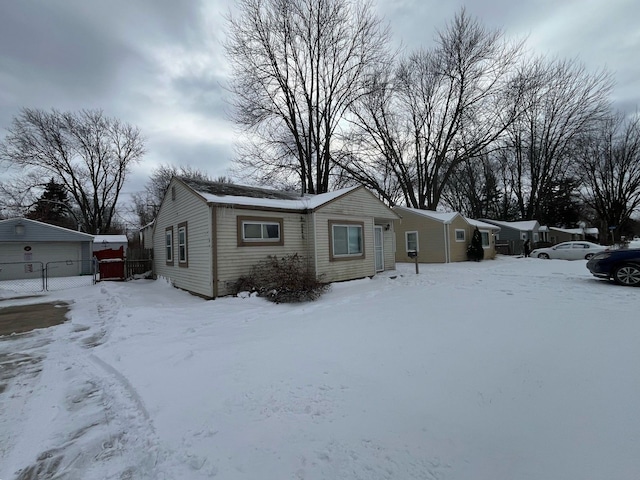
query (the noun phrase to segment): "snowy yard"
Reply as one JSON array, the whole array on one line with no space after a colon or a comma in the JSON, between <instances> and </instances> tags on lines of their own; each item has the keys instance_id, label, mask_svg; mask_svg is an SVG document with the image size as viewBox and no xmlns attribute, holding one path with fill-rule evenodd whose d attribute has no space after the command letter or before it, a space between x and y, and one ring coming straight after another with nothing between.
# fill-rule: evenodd
<instances>
[{"instance_id":1,"label":"snowy yard","mask_svg":"<svg viewBox=\"0 0 640 480\"><path fill-rule=\"evenodd\" d=\"M275 305L258 298L224 298L208 302L155 281L108 283L47 293L41 298L3 300L0 306L59 300L71 302L71 322L27 335L0 338L0 478L129 479L347 479L508 480L591 479L628 480L640 477L640 289L619 287L591 277L583 262L501 258L494 261L441 265L421 265L417 277L411 264L399 264L397 272L335 285L319 302L296 305Z\"/></svg>"}]
</instances>

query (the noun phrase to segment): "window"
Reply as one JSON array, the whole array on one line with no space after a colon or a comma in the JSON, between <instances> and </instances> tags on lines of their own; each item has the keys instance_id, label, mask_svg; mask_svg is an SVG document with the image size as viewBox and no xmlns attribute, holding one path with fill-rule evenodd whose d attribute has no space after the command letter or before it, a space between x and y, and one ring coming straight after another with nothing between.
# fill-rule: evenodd
<instances>
[{"instance_id":1,"label":"window","mask_svg":"<svg viewBox=\"0 0 640 480\"><path fill-rule=\"evenodd\" d=\"M238 217L238 246L263 246L284 245L282 232L283 228L283 220L276 218L246 217Z\"/></svg>"},{"instance_id":2,"label":"window","mask_svg":"<svg viewBox=\"0 0 640 480\"><path fill-rule=\"evenodd\" d=\"M187 227L187 223L185 222L178 225L178 253L179 265L184 267L188 267L188 253L187 242L188 238Z\"/></svg>"},{"instance_id":3,"label":"window","mask_svg":"<svg viewBox=\"0 0 640 480\"><path fill-rule=\"evenodd\" d=\"M418 251L418 232L416 231L405 232L406 248L406 252L413 251Z\"/></svg>"},{"instance_id":4,"label":"window","mask_svg":"<svg viewBox=\"0 0 640 480\"><path fill-rule=\"evenodd\" d=\"M166 265L173 265L173 227L167 227L165 231L165 243Z\"/></svg>"},{"instance_id":5,"label":"window","mask_svg":"<svg viewBox=\"0 0 640 480\"><path fill-rule=\"evenodd\" d=\"M490 232L488 231L480 230L480 232L482 239L482 244L483 248L489 248L490 246Z\"/></svg>"},{"instance_id":6,"label":"window","mask_svg":"<svg viewBox=\"0 0 640 480\"><path fill-rule=\"evenodd\" d=\"M465 237L466 231L463 229L456 229L455 232L455 236L456 242L463 242L465 241Z\"/></svg>"},{"instance_id":7,"label":"window","mask_svg":"<svg viewBox=\"0 0 640 480\"><path fill-rule=\"evenodd\" d=\"M364 244L363 237L364 223L354 223L337 222L329 221L330 233L330 260L338 260L359 259L364 257Z\"/></svg>"}]
</instances>

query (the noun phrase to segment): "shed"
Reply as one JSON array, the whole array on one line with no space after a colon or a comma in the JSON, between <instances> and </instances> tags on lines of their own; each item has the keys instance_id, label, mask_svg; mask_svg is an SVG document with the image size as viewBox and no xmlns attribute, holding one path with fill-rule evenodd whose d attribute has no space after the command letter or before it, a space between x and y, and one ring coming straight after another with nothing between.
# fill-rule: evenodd
<instances>
[{"instance_id":1,"label":"shed","mask_svg":"<svg viewBox=\"0 0 640 480\"><path fill-rule=\"evenodd\" d=\"M93 243L93 252L105 250L118 250L122 247L125 257L127 252L128 244L128 239L126 235L95 235Z\"/></svg>"},{"instance_id":2,"label":"shed","mask_svg":"<svg viewBox=\"0 0 640 480\"><path fill-rule=\"evenodd\" d=\"M175 177L170 182L153 226L154 271L157 276L168 278L175 286L207 298L214 298L234 293L234 286L239 278L250 273L253 266L270 256L300 255L317 278L330 282L373 276L378 272L395 269L394 222L399 217L363 186L353 187L318 195L306 195L232 184L198 181Z\"/></svg>"}]
</instances>

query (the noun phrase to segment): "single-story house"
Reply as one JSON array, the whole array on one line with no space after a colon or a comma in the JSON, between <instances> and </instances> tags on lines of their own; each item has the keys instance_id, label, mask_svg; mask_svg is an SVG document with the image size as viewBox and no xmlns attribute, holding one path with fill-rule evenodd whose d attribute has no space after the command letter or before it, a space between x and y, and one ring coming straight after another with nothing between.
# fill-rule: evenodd
<instances>
[{"instance_id":1,"label":"single-story house","mask_svg":"<svg viewBox=\"0 0 640 480\"><path fill-rule=\"evenodd\" d=\"M599 235L599 229L590 227L586 228L571 228L571 229L555 227L547 227L548 231L547 237L549 242L554 245L560 243L570 241L597 240Z\"/></svg>"},{"instance_id":2,"label":"single-story house","mask_svg":"<svg viewBox=\"0 0 640 480\"><path fill-rule=\"evenodd\" d=\"M472 235L476 227L479 229L482 239L482 243L484 251L484 259L494 259L496 255L496 238L498 237L501 230L499 226L473 219L468 218L464 217L470 225L470 235ZM469 242L471 238L469 237Z\"/></svg>"},{"instance_id":3,"label":"single-story house","mask_svg":"<svg viewBox=\"0 0 640 480\"><path fill-rule=\"evenodd\" d=\"M128 245L128 239L126 235L95 235L93 243L93 252L105 250L119 250L121 247L125 256L127 251Z\"/></svg>"},{"instance_id":4,"label":"single-story house","mask_svg":"<svg viewBox=\"0 0 640 480\"><path fill-rule=\"evenodd\" d=\"M206 298L214 298L235 293L235 284L239 278L250 273L253 266L271 256L300 255L317 278L330 282L373 276L378 272L395 269L394 222L399 217L364 187L352 187L317 195L305 195L223 183L199 181L174 176L170 183L153 226L154 268L155 276L168 278L175 286Z\"/></svg>"},{"instance_id":5,"label":"single-story house","mask_svg":"<svg viewBox=\"0 0 640 480\"><path fill-rule=\"evenodd\" d=\"M483 238L483 246L485 250L485 258L495 258L494 240L495 232L499 231L499 227L468 219L456 212L439 212L400 206L392 207L402 218L395 226L397 248L396 253L396 262L403 262L412 261L409 252L416 251L418 262L423 263L445 263L467 261L467 249L477 225Z\"/></svg>"},{"instance_id":6,"label":"single-story house","mask_svg":"<svg viewBox=\"0 0 640 480\"><path fill-rule=\"evenodd\" d=\"M14 218L0 221L0 281L7 280L37 278L42 274L42 269L47 268L48 276L67 276L91 273L92 269L92 253L93 235L88 234L24 218Z\"/></svg>"},{"instance_id":7,"label":"single-story house","mask_svg":"<svg viewBox=\"0 0 640 480\"><path fill-rule=\"evenodd\" d=\"M496 237L496 247L500 252L503 248L505 253L516 255L522 254L524 249L524 242L528 239L531 243L532 250L535 244L541 240L539 231L540 226L537 220L511 222L488 219L480 219L485 223L493 224L501 228Z\"/></svg>"}]
</instances>

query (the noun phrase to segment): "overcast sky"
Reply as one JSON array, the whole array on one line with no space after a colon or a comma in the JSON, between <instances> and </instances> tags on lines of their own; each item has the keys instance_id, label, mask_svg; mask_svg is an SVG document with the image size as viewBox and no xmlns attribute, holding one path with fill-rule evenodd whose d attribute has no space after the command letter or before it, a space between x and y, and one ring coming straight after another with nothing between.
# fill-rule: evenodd
<instances>
[{"instance_id":1,"label":"overcast sky","mask_svg":"<svg viewBox=\"0 0 640 480\"><path fill-rule=\"evenodd\" d=\"M158 164L189 164L215 176L226 174L232 158L233 126L227 119L224 86L227 70L221 45L225 24L223 16L234 3L216 0L0 0L0 137L4 136L12 118L24 107L66 110L100 108L107 114L140 127L147 140L147 154L142 164L136 167L125 188L126 193L142 190L149 173ZM605 67L613 73L616 81L614 102L619 109L634 111L640 103L640 1L634 0L378 0L378 11L389 23L395 40L408 48L431 45L437 28L442 29L462 5L486 26L502 28L508 36L515 38L528 37L527 46L536 53L578 59L593 71Z\"/></svg>"}]
</instances>

